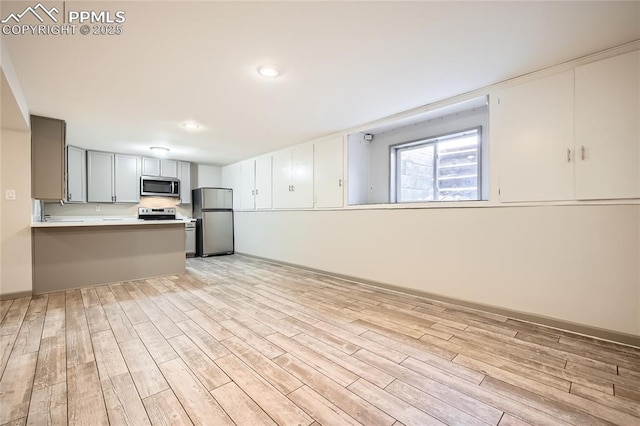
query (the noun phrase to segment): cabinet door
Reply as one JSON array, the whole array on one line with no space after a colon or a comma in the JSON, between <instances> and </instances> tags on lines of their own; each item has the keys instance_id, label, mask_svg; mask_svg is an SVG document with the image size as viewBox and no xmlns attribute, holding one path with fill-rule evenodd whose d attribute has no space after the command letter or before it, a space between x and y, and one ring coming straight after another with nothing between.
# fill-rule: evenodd
<instances>
[{"instance_id":1,"label":"cabinet door","mask_svg":"<svg viewBox=\"0 0 640 426\"><path fill-rule=\"evenodd\" d=\"M154 158L142 157L142 175L147 176L160 176L160 159Z\"/></svg>"},{"instance_id":2,"label":"cabinet door","mask_svg":"<svg viewBox=\"0 0 640 426\"><path fill-rule=\"evenodd\" d=\"M315 206L320 208L343 207L343 138L338 138L318 143L314 145L314 162L313 166L314 174L314 192Z\"/></svg>"},{"instance_id":3,"label":"cabinet door","mask_svg":"<svg viewBox=\"0 0 640 426\"><path fill-rule=\"evenodd\" d=\"M291 161L291 150L286 150L277 152L272 155L272 161L273 171L272 176L273 180L272 182L273 208L279 209L282 208L292 208L292 184Z\"/></svg>"},{"instance_id":4,"label":"cabinet door","mask_svg":"<svg viewBox=\"0 0 640 426\"><path fill-rule=\"evenodd\" d=\"M255 206L255 198L254 194L255 188L255 160L246 160L241 163L240 200L241 210L254 210Z\"/></svg>"},{"instance_id":5,"label":"cabinet door","mask_svg":"<svg viewBox=\"0 0 640 426\"><path fill-rule=\"evenodd\" d=\"M67 202L86 202L86 150L68 145L67 150Z\"/></svg>"},{"instance_id":6,"label":"cabinet door","mask_svg":"<svg viewBox=\"0 0 640 426\"><path fill-rule=\"evenodd\" d=\"M114 201L120 203L135 203L139 202L140 192L140 164L141 160L140 157L120 154L115 154L115 197Z\"/></svg>"},{"instance_id":7,"label":"cabinet door","mask_svg":"<svg viewBox=\"0 0 640 426\"><path fill-rule=\"evenodd\" d=\"M292 207L297 208L313 208L313 145L309 144L291 148L291 166L293 193Z\"/></svg>"},{"instance_id":8,"label":"cabinet door","mask_svg":"<svg viewBox=\"0 0 640 426\"><path fill-rule=\"evenodd\" d=\"M184 162L180 161L178 164L180 184L180 200L181 204L191 204L191 162Z\"/></svg>"},{"instance_id":9,"label":"cabinet door","mask_svg":"<svg viewBox=\"0 0 640 426\"><path fill-rule=\"evenodd\" d=\"M491 142L498 145L500 172L500 201L535 201L568 200L575 198L574 181L574 134L574 74L572 70L506 89L493 98L491 113Z\"/></svg>"},{"instance_id":10,"label":"cabinet door","mask_svg":"<svg viewBox=\"0 0 640 426\"><path fill-rule=\"evenodd\" d=\"M32 198L43 200L63 200L65 187L64 178L64 168L66 123L61 120L31 115L31 143L32 147L31 154L31 178Z\"/></svg>"},{"instance_id":11,"label":"cabinet door","mask_svg":"<svg viewBox=\"0 0 640 426\"><path fill-rule=\"evenodd\" d=\"M92 151L88 151L87 154L87 200L90 202L108 202L110 203L114 201L114 154L110 153Z\"/></svg>"},{"instance_id":12,"label":"cabinet door","mask_svg":"<svg viewBox=\"0 0 640 426\"><path fill-rule=\"evenodd\" d=\"M576 179L576 195L578 199L601 199L636 198L640 196L639 179L639 150L640 136L639 127L640 99L639 95L640 69L640 52L636 51L575 68L575 83Z\"/></svg>"},{"instance_id":13,"label":"cabinet door","mask_svg":"<svg viewBox=\"0 0 640 426\"><path fill-rule=\"evenodd\" d=\"M161 176L165 177L178 178L178 162L175 160L161 159L161 165L160 169L161 173Z\"/></svg>"},{"instance_id":14,"label":"cabinet door","mask_svg":"<svg viewBox=\"0 0 640 426\"><path fill-rule=\"evenodd\" d=\"M257 209L272 209L272 156L264 156L255 160L255 181L256 195L255 199Z\"/></svg>"}]
</instances>

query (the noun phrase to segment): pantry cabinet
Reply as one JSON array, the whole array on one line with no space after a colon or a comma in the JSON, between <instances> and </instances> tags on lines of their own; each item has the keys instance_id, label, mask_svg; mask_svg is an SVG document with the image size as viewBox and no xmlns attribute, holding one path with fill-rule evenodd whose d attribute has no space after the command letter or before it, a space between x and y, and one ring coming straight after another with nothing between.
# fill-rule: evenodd
<instances>
[{"instance_id":1,"label":"pantry cabinet","mask_svg":"<svg viewBox=\"0 0 640 426\"><path fill-rule=\"evenodd\" d=\"M305 144L281 151L277 152L273 154L273 207L277 209L300 208L313 208L313 144Z\"/></svg>"},{"instance_id":2,"label":"pantry cabinet","mask_svg":"<svg viewBox=\"0 0 640 426\"><path fill-rule=\"evenodd\" d=\"M86 164L86 150L84 149L73 146L67 146L67 186L66 201L72 203L79 203L86 202L86 187L87 177L86 173L87 169Z\"/></svg>"},{"instance_id":3,"label":"pantry cabinet","mask_svg":"<svg viewBox=\"0 0 640 426\"><path fill-rule=\"evenodd\" d=\"M636 198L640 196L639 159L640 134L639 130L640 114L640 50L580 66L575 69L575 101L576 199L613 199Z\"/></svg>"},{"instance_id":4,"label":"pantry cabinet","mask_svg":"<svg viewBox=\"0 0 640 426\"><path fill-rule=\"evenodd\" d=\"M344 190L343 180L344 154L344 148L342 136L336 138L314 144L314 157L313 161L314 179L314 203L316 208L334 208L343 206Z\"/></svg>"}]
</instances>

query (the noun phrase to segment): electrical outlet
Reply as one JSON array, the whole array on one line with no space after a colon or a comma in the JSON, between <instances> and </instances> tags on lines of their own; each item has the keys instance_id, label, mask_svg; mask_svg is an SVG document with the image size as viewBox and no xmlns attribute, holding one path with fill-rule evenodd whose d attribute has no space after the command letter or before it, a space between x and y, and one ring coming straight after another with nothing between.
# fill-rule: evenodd
<instances>
[{"instance_id":1,"label":"electrical outlet","mask_svg":"<svg viewBox=\"0 0 640 426\"><path fill-rule=\"evenodd\" d=\"M16 200L16 191L13 189L7 189L5 192L5 196L6 200Z\"/></svg>"},{"instance_id":2,"label":"electrical outlet","mask_svg":"<svg viewBox=\"0 0 640 426\"><path fill-rule=\"evenodd\" d=\"M96 205L95 207L95 211L98 212L100 212L100 205Z\"/></svg>"}]
</instances>

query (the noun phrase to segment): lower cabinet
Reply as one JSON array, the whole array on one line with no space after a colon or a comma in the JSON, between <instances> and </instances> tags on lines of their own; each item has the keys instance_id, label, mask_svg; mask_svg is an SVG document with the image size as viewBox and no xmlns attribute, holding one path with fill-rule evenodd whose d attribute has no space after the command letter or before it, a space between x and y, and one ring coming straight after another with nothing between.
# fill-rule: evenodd
<instances>
[{"instance_id":1,"label":"lower cabinet","mask_svg":"<svg viewBox=\"0 0 640 426\"><path fill-rule=\"evenodd\" d=\"M139 201L139 183L141 172L141 161L140 157L127 155L93 151L87 151L87 178L88 185L87 200L90 202L103 202L136 203Z\"/></svg>"}]
</instances>

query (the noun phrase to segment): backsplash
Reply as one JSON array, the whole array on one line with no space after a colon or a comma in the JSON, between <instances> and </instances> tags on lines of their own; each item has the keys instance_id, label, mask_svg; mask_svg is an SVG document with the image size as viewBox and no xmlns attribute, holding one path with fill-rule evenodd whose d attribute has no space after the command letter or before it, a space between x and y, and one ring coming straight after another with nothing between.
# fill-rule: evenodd
<instances>
[{"instance_id":1,"label":"backsplash","mask_svg":"<svg viewBox=\"0 0 640 426\"><path fill-rule=\"evenodd\" d=\"M192 208L191 204L184 205L177 204L177 200L164 197L141 197L139 204L121 204L99 203L68 203L61 205L57 202L45 203L44 208L45 215L54 216L80 216L91 217L114 216L125 217L123 216L137 217L138 211L138 207L151 207L155 208L164 207L177 207L177 218L192 217Z\"/></svg>"}]
</instances>

